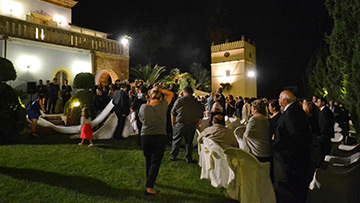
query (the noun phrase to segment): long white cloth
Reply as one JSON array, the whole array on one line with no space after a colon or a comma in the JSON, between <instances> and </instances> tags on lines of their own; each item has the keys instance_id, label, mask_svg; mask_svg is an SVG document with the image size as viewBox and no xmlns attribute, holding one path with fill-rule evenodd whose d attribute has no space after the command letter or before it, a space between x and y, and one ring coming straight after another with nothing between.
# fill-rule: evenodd
<instances>
[{"instance_id":1,"label":"long white cloth","mask_svg":"<svg viewBox=\"0 0 360 203\"><path fill-rule=\"evenodd\" d=\"M43 118L39 117L37 124L40 126L45 127L49 127L58 132L65 134L75 134L79 133L81 126L82 125L70 126L59 126L52 123L48 121ZM91 122L91 126L94 127L95 127L105 119L108 115L114 106L111 100L102 112Z\"/></svg>"}]
</instances>

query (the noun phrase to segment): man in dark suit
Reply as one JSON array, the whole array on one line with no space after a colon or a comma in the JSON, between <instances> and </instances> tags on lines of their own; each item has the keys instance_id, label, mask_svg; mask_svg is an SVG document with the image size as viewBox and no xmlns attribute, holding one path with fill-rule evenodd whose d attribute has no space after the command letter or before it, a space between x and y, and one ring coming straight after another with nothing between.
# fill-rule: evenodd
<instances>
[{"instance_id":1,"label":"man in dark suit","mask_svg":"<svg viewBox=\"0 0 360 203\"><path fill-rule=\"evenodd\" d=\"M54 78L52 83L50 85L48 93L49 93L49 107L48 112L54 114L55 112L55 108L58 97L58 92L60 91L60 87L58 83L58 79L56 78Z\"/></svg>"},{"instance_id":2,"label":"man in dark suit","mask_svg":"<svg viewBox=\"0 0 360 203\"><path fill-rule=\"evenodd\" d=\"M330 154L331 148L331 140L334 136L334 118L333 114L330 109L326 105L327 102L325 98L318 98L317 102L317 106L318 106L320 110L319 113L319 119L320 137L322 152L324 157Z\"/></svg>"},{"instance_id":3,"label":"man in dark suit","mask_svg":"<svg viewBox=\"0 0 360 203\"><path fill-rule=\"evenodd\" d=\"M279 103L282 108L283 113L278 122L275 134L274 147L274 170L275 182L274 187L277 198L277 202L306 202L307 188L310 181L309 173L310 159L309 149L310 149L311 140L307 118L305 113L299 105L296 98L292 92L285 90L279 95Z\"/></svg>"},{"instance_id":4,"label":"man in dark suit","mask_svg":"<svg viewBox=\"0 0 360 203\"><path fill-rule=\"evenodd\" d=\"M66 78L64 81L64 85L62 85L62 93L63 103L63 107L64 107L66 103L71 97L72 92L72 88L69 84L68 86L68 81Z\"/></svg>"},{"instance_id":5,"label":"man in dark suit","mask_svg":"<svg viewBox=\"0 0 360 203\"><path fill-rule=\"evenodd\" d=\"M115 131L113 136L114 138L119 140L122 139L122 134L124 127L126 119L126 116L129 115L130 111L130 106L129 97L127 93L126 92L126 85L124 84L120 84L120 90L116 91L113 96L113 103L115 106L115 113L118 119L118 124Z\"/></svg>"}]
</instances>

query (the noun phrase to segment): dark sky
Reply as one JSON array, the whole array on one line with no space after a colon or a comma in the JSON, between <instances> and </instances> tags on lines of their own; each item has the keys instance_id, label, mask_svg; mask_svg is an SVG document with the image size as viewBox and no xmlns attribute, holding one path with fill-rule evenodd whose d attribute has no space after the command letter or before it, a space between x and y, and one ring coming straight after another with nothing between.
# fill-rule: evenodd
<instances>
[{"instance_id":1,"label":"dark sky","mask_svg":"<svg viewBox=\"0 0 360 203\"><path fill-rule=\"evenodd\" d=\"M226 39L233 41L240 40L242 35L256 43L258 96L265 96L271 98L277 97L279 92L286 86L298 86L298 96L304 96L304 75L310 58L324 41L325 33L331 33L332 21L328 16L323 0L256 0L208 1L203 0L183 1L146 1L132 0L126 1L104 0L78 0L78 4L72 10L72 24L112 34L108 38L117 39L123 34L127 34L133 37L130 52L130 68L139 64L146 65L147 61L142 52L145 39L138 35L140 27L146 30L156 30L156 35L152 43L153 48L161 45L161 49L153 55L151 63L165 66L169 69L176 68L187 71L192 63L199 63L210 70L210 48L211 42L224 43ZM209 33L217 33L219 37L215 38ZM225 32L213 32L221 30Z\"/></svg>"}]
</instances>

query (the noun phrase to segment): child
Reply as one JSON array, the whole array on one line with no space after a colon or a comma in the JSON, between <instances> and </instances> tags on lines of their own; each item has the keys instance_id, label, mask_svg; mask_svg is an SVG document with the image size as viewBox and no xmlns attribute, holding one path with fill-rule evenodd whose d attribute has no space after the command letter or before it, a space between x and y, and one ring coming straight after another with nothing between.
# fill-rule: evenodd
<instances>
[{"instance_id":1,"label":"child","mask_svg":"<svg viewBox=\"0 0 360 203\"><path fill-rule=\"evenodd\" d=\"M136 113L134 109L132 108L129 109L131 110L130 117L130 121L134 136L136 133L137 135L138 128L137 130L137 125L135 117L136 117Z\"/></svg>"},{"instance_id":2,"label":"child","mask_svg":"<svg viewBox=\"0 0 360 203\"><path fill-rule=\"evenodd\" d=\"M41 94L37 97L39 98L33 102L32 103L27 109L26 111L28 116L31 121L31 132L32 130L31 136L36 137L37 137L36 128L38 119L41 113L40 110L42 110L42 112L45 112L44 104L45 100L45 95Z\"/></svg>"},{"instance_id":3,"label":"child","mask_svg":"<svg viewBox=\"0 0 360 203\"><path fill-rule=\"evenodd\" d=\"M84 139L88 139L90 144L89 145L88 147L92 147L93 145L92 139L93 135L92 129L91 126L91 121L90 114L89 110L85 107L82 109L81 126L81 139L82 139L81 143L78 144L81 146L82 146L84 142Z\"/></svg>"}]
</instances>

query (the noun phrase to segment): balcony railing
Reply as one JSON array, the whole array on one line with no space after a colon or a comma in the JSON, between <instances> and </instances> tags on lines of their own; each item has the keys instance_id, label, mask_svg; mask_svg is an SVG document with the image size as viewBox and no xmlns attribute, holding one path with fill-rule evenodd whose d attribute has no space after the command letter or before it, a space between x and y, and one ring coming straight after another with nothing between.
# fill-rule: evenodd
<instances>
[{"instance_id":1,"label":"balcony railing","mask_svg":"<svg viewBox=\"0 0 360 203\"><path fill-rule=\"evenodd\" d=\"M0 15L0 34L6 35L12 37L14 37L48 43L71 47L84 49L97 51L119 55L128 57L129 51L125 50L123 46L116 41L107 39L100 38L66 30L43 25L21 20Z\"/></svg>"}]
</instances>

